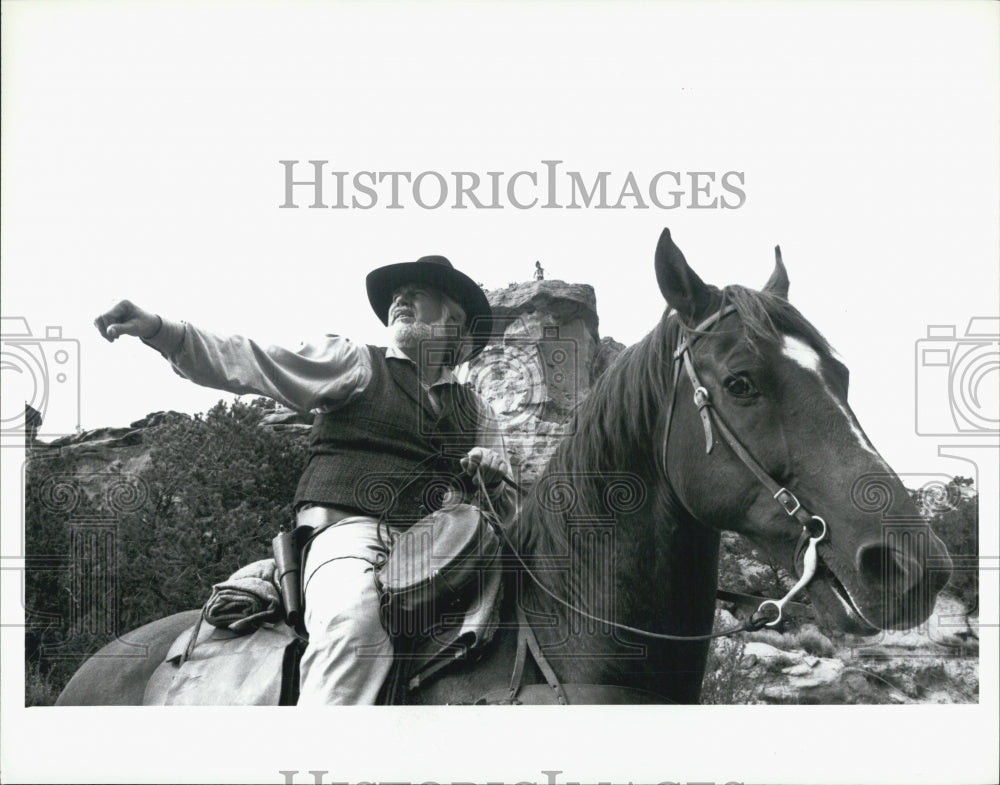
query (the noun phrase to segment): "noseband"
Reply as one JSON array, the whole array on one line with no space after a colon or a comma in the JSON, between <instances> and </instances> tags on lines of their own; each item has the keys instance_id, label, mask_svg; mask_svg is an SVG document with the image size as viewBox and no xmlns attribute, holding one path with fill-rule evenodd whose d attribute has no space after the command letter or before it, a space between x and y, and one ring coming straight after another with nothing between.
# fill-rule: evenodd
<instances>
[{"instance_id":1,"label":"noseband","mask_svg":"<svg viewBox=\"0 0 1000 785\"><path fill-rule=\"evenodd\" d=\"M736 310L733 305L727 305L692 329L681 325L678 344L673 354L673 381L671 395L667 410L662 453L663 469L666 475L668 442L681 368L686 372L694 391L693 400L702 421L706 444L706 454L711 454L713 447L713 424L736 455L767 490L787 515L795 519L803 528L796 548L794 562L797 567L801 555L802 571L796 585L780 600L765 600L758 608L754 616L756 623L772 627L781 622L783 606L812 580L817 566L817 545L827 534L827 523L819 516L811 514L791 491L777 483L743 445L728 426L712 402L710 393L700 381L693 363L692 346L701 337L707 334L727 316ZM765 622L765 607L772 607L778 613L774 619Z\"/></svg>"}]
</instances>

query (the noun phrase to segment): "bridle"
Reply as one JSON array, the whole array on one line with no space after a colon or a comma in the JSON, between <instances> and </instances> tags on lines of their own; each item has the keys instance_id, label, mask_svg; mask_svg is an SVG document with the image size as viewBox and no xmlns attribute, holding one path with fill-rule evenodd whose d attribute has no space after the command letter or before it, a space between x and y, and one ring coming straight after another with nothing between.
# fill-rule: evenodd
<instances>
[{"instance_id":1,"label":"bridle","mask_svg":"<svg viewBox=\"0 0 1000 785\"><path fill-rule=\"evenodd\" d=\"M677 348L673 354L673 383L667 410L662 455L664 476L667 480L667 450L681 367L685 370L694 391L694 400L703 424L707 455L713 450L713 424L737 456L767 490L788 516L794 518L802 527L794 558L796 567L801 553L802 569L798 581L780 600L764 600L746 623L737 627L701 635L675 635L651 632L601 618L589 613L558 596L542 583L524 561L501 526L495 524L495 529L532 581L545 593L560 604L588 619L648 638L675 641L707 640L775 626L782 620L783 607L814 578L818 563L817 545L827 535L827 524L821 517L811 514L791 491L777 483L741 443L712 404L710 393L700 382L692 360L692 344L736 310L724 302L719 311L692 329L681 324ZM514 668L509 687L502 702L513 703L521 686L526 658L531 654L559 704L568 703L566 692L545 656L521 606L517 605L519 633ZM477 470L476 479L494 521L499 520L490 500L481 476ZM769 620L765 608L774 610L774 618ZM518 487L506 477L505 482ZM608 685L605 689L621 689Z\"/></svg>"},{"instance_id":2,"label":"bridle","mask_svg":"<svg viewBox=\"0 0 1000 785\"><path fill-rule=\"evenodd\" d=\"M795 519L802 527L793 562L797 565L801 557L802 570L796 583L780 600L764 600L746 623L734 628L700 635L677 635L647 631L590 614L555 594L538 579L522 558L502 527L496 525L496 531L533 582L552 599L575 613L596 622L652 639L679 641L707 640L760 629L765 626L774 627L782 620L784 608L814 577L818 565L817 546L827 535L827 525L823 518L810 513L790 490L778 484L742 444L725 422L712 403L708 390L701 384L693 364L691 347L698 338L710 333L711 329L736 310L734 305L724 306L694 328L681 327L678 344L673 354L673 385L667 411L662 455L664 476L666 476L666 454L681 368L685 370L694 391L694 401L702 420L706 442L706 454L711 453L714 445L713 425L744 464L768 490L787 515ZM498 520L478 471L476 478L493 519ZM522 492L520 487L508 478L503 481ZM765 608L773 609L774 619L768 618Z\"/></svg>"},{"instance_id":3,"label":"bridle","mask_svg":"<svg viewBox=\"0 0 1000 785\"><path fill-rule=\"evenodd\" d=\"M727 316L736 311L735 305L724 305L714 314L693 328L688 328L681 323L678 344L673 354L673 381L671 395L667 410L662 453L663 470L666 475L668 445L681 368L686 372L694 391L693 400L702 421L706 444L706 454L710 454L714 446L713 425L736 455L766 489L787 515L795 519L802 527L793 562L797 565L801 555L802 569L798 582L779 600L764 600L750 620L758 628L762 626L774 627L781 621L783 607L813 579L817 566L817 545L827 535L827 525L824 519L809 512L790 490L776 482L744 446L728 426L712 402L710 393L699 380L692 358L692 346L701 337L708 334ZM763 610L771 606L777 613L773 620L767 621Z\"/></svg>"}]
</instances>

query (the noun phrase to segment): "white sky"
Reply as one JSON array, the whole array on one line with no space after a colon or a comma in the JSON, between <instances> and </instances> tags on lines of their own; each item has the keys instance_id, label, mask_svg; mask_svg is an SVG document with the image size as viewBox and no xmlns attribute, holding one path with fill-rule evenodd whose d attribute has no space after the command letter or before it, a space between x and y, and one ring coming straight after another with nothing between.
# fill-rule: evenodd
<instances>
[{"instance_id":1,"label":"white sky","mask_svg":"<svg viewBox=\"0 0 1000 785\"><path fill-rule=\"evenodd\" d=\"M105 344L90 324L97 314L123 296L167 316L288 346L325 331L377 342L380 328L363 295L364 275L375 266L441 252L487 287L530 278L536 258L551 277L595 286L602 333L631 344L653 326L663 306L651 269L653 250L662 226L669 226L692 266L710 283L762 285L772 269L772 247L780 242L791 279L791 300L829 338L852 370L851 404L876 447L899 473L977 474L974 464L937 457L944 439L915 433L915 396L919 393L932 421L948 408L940 368L915 370L916 345L931 325L955 325L960 336L971 317L1000 316L1000 118L997 5L986 3L855 4L451 3L242 3L4 2L2 37L2 314L26 317L36 337L53 325L78 344L81 426L124 425L154 410L203 411L226 394L200 389L174 376L160 357L134 340ZM665 169L745 172L746 205L737 210L382 210L284 210L281 160L316 158L339 170L542 171L542 159L561 159L564 169L646 177ZM586 748L567 758L556 754L512 777L538 777L551 760L573 777L622 776L620 767L589 768ZM676 768L627 768L671 777L753 779L752 769L700 768L679 750ZM267 778L278 768L334 768L344 751L292 756L250 777ZM48 425L73 429L76 399L53 388ZM3 372L4 417L26 396L23 378ZM867 709L827 713L823 721L848 733ZM986 412L997 404L998 372L994 366L979 389ZM335 776L375 777L377 771L353 764ZM759 779L806 776L780 767Z\"/></svg>"}]
</instances>

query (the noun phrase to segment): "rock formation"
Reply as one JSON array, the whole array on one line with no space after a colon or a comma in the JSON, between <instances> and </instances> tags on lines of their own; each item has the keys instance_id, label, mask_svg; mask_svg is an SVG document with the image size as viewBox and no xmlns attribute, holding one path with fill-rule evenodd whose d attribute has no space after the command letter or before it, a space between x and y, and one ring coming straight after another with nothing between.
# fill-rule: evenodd
<instances>
[{"instance_id":1,"label":"rock formation","mask_svg":"<svg viewBox=\"0 0 1000 785\"><path fill-rule=\"evenodd\" d=\"M492 406L503 430L507 447L522 484L530 487L546 463L563 435L566 423L575 408L590 392L591 384L624 347L616 342L599 337L595 293L590 285L565 283L561 281L536 281L488 292L488 298L494 311L497 336L478 357L461 370L460 378L469 381Z\"/></svg>"}]
</instances>

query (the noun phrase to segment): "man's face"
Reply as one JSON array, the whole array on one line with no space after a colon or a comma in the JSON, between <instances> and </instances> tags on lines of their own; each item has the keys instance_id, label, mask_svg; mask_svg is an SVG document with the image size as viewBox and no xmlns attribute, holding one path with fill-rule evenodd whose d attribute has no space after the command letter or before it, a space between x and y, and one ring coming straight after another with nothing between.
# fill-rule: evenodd
<instances>
[{"instance_id":1,"label":"man's face","mask_svg":"<svg viewBox=\"0 0 1000 785\"><path fill-rule=\"evenodd\" d=\"M452 351L441 355L450 357L452 361L444 363L454 365L460 344L465 315L464 311L458 304L448 300L435 288L420 284L411 284L400 287L394 292L388 315L388 327L391 341L398 347L409 353L416 350L423 341L433 340L440 346L442 341L451 346Z\"/></svg>"},{"instance_id":2,"label":"man's face","mask_svg":"<svg viewBox=\"0 0 1000 785\"><path fill-rule=\"evenodd\" d=\"M389 326L393 327L398 324L410 324L417 322L427 325L442 324L445 313L441 293L434 288L418 284L408 284L399 288L394 292L389 311Z\"/></svg>"}]
</instances>

